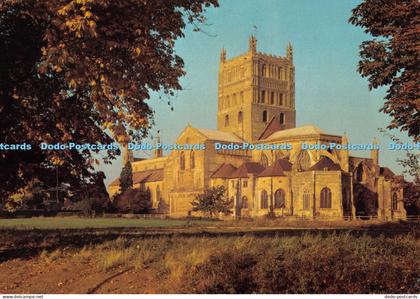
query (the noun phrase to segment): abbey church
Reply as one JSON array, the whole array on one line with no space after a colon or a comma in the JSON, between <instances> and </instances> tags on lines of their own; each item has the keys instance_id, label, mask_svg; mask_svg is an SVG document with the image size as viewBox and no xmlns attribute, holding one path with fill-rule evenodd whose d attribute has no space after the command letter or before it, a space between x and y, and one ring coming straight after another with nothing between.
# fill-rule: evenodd
<instances>
[{"instance_id":1,"label":"abbey church","mask_svg":"<svg viewBox=\"0 0 420 299\"><path fill-rule=\"evenodd\" d=\"M345 145L349 144L347 136L332 135L312 125L296 127L295 92L295 76L292 45L287 45L285 57L266 54L258 51L256 37L250 36L248 52L228 60L225 49L221 49L218 79L218 95L217 130L200 128L187 125L175 143L180 144L204 144L205 148L201 150L172 150L168 156L163 156L161 150L155 150L155 157L151 159L134 158L131 152L125 151L124 160L132 163L134 187L149 190L153 206L153 211L175 217L181 217L195 214L191 210L191 201L208 187L222 185L226 187L226 195L232 202L232 215L238 217L257 217L270 214L285 217L304 217L309 219L371 217L387 220L404 218L406 214L403 203L403 190L394 183L397 177L389 168L379 166L379 149L373 145L369 158L351 156ZM109 185L110 196L119 191L119 179ZM324 149L318 145L339 144L343 149L331 148ZM243 143L256 145L256 149L242 148ZM302 144L314 145L308 149L302 149ZM225 145L233 145L241 149L230 149ZM290 145L279 149L274 145ZM264 147L257 145L273 145Z\"/></svg>"}]
</instances>

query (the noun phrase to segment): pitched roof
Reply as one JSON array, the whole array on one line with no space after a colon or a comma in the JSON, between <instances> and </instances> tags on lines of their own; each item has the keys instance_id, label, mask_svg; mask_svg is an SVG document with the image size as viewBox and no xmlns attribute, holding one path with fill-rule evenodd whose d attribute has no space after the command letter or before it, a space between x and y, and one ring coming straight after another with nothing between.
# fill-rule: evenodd
<instances>
[{"instance_id":1,"label":"pitched roof","mask_svg":"<svg viewBox=\"0 0 420 299\"><path fill-rule=\"evenodd\" d=\"M258 176L259 177L264 177L281 176L285 176L285 174L282 168L278 162L279 161L277 161L263 170Z\"/></svg>"},{"instance_id":2,"label":"pitched roof","mask_svg":"<svg viewBox=\"0 0 420 299\"><path fill-rule=\"evenodd\" d=\"M151 174L146 178L144 182L151 182L162 181L164 176L163 169L158 169L156 170L151 170Z\"/></svg>"},{"instance_id":3,"label":"pitched roof","mask_svg":"<svg viewBox=\"0 0 420 299\"><path fill-rule=\"evenodd\" d=\"M270 140L283 139L287 137L291 137L310 136L318 136L322 134L326 134L319 128L311 125L307 125L301 127L284 130L277 131L272 134L264 140Z\"/></svg>"},{"instance_id":4,"label":"pitched roof","mask_svg":"<svg viewBox=\"0 0 420 299\"><path fill-rule=\"evenodd\" d=\"M151 173L148 171L143 171L139 172L134 172L132 176L133 180L133 184L136 184L144 182L147 178L148 177L149 177Z\"/></svg>"},{"instance_id":5,"label":"pitched roof","mask_svg":"<svg viewBox=\"0 0 420 299\"><path fill-rule=\"evenodd\" d=\"M136 172L133 173L133 184L136 184L148 182L162 181L163 179L163 169L154 169L152 170L148 170L144 171ZM119 186L120 182L120 181L119 177L112 182L109 186Z\"/></svg>"},{"instance_id":6,"label":"pitched roof","mask_svg":"<svg viewBox=\"0 0 420 299\"><path fill-rule=\"evenodd\" d=\"M255 174L257 175L261 173L265 168L260 164L256 162L244 162L243 164L232 173L231 178L244 178L248 177L249 174Z\"/></svg>"},{"instance_id":7,"label":"pitched roof","mask_svg":"<svg viewBox=\"0 0 420 299\"><path fill-rule=\"evenodd\" d=\"M202 128L194 128L202 134L207 138L211 140L221 141L230 142L234 142L241 143L245 141L239 137L238 136L231 132L225 132L217 130L206 129Z\"/></svg>"},{"instance_id":8,"label":"pitched roof","mask_svg":"<svg viewBox=\"0 0 420 299\"><path fill-rule=\"evenodd\" d=\"M278 162L284 171L291 171L292 167L292 163L287 159L283 158L279 159L275 162Z\"/></svg>"},{"instance_id":9,"label":"pitched roof","mask_svg":"<svg viewBox=\"0 0 420 299\"><path fill-rule=\"evenodd\" d=\"M277 117L277 115L274 115L264 128L260 134L258 138L258 140L264 139L267 138L275 132L282 130L282 125L280 125L280 123Z\"/></svg>"},{"instance_id":10,"label":"pitched roof","mask_svg":"<svg viewBox=\"0 0 420 299\"><path fill-rule=\"evenodd\" d=\"M317 163L310 168L308 169L311 171L325 171L323 170L334 171L341 170L341 169L340 165L337 164L327 157L322 157Z\"/></svg>"},{"instance_id":11,"label":"pitched roof","mask_svg":"<svg viewBox=\"0 0 420 299\"><path fill-rule=\"evenodd\" d=\"M391 178L395 176L395 174L387 167L380 167L380 175L381 175L387 178Z\"/></svg>"},{"instance_id":12,"label":"pitched roof","mask_svg":"<svg viewBox=\"0 0 420 299\"><path fill-rule=\"evenodd\" d=\"M230 178L233 173L237 168L232 165L233 164L227 163L223 163L211 176L211 178Z\"/></svg>"}]
</instances>

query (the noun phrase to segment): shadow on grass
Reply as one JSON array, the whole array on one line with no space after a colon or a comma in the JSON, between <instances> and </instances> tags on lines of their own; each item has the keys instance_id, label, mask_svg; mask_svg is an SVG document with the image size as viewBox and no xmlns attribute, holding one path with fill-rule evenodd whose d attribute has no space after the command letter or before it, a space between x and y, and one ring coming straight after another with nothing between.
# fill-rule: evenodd
<instances>
[{"instance_id":1,"label":"shadow on grass","mask_svg":"<svg viewBox=\"0 0 420 299\"><path fill-rule=\"evenodd\" d=\"M118 238L125 238L131 240L162 237L234 237L243 236L266 237L283 237L299 236L303 234L320 234L324 237L333 234L347 233L356 236L366 235L374 237L382 235L385 237L393 237L397 235L402 235L411 234L414 238L418 239L418 233L419 223L412 223L401 221L397 223L379 223L375 224L369 223L357 227L339 228L275 228L267 227L263 228L255 227L236 227L232 230L227 227L205 228L206 227L162 228L124 228L66 229L44 230L38 229L26 230L0 229L0 263L17 258L27 260L39 254L43 251L52 251L65 248L80 249L88 245L96 245L104 242L116 240Z\"/></svg>"}]
</instances>

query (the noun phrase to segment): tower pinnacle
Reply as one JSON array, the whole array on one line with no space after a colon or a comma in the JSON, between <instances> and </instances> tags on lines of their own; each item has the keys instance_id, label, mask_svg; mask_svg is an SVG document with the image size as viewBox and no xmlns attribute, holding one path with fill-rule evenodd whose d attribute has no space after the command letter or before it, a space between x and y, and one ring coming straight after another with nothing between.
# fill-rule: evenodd
<instances>
[{"instance_id":1,"label":"tower pinnacle","mask_svg":"<svg viewBox=\"0 0 420 299\"><path fill-rule=\"evenodd\" d=\"M220 62L223 63L226 61L226 51L224 47L221 49L220 58Z\"/></svg>"},{"instance_id":2,"label":"tower pinnacle","mask_svg":"<svg viewBox=\"0 0 420 299\"><path fill-rule=\"evenodd\" d=\"M249 39L249 51L252 51L250 52L254 53L256 52L257 42L256 37L253 35L251 35Z\"/></svg>"},{"instance_id":3,"label":"tower pinnacle","mask_svg":"<svg viewBox=\"0 0 420 299\"><path fill-rule=\"evenodd\" d=\"M289 41L287 48L286 49L286 56L288 60L292 62L293 60L293 50L292 45Z\"/></svg>"},{"instance_id":4,"label":"tower pinnacle","mask_svg":"<svg viewBox=\"0 0 420 299\"><path fill-rule=\"evenodd\" d=\"M160 131L158 130L157 132L155 144L155 150L154 154L155 158L159 158L163 156L162 148L161 147L157 148L157 145L161 143L160 135Z\"/></svg>"}]
</instances>

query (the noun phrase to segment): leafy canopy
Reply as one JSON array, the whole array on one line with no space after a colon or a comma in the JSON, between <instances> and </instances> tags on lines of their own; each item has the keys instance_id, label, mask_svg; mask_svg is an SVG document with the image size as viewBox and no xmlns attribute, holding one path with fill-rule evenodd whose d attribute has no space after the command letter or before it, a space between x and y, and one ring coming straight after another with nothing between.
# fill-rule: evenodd
<instances>
[{"instance_id":1,"label":"leafy canopy","mask_svg":"<svg viewBox=\"0 0 420 299\"><path fill-rule=\"evenodd\" d=\"M184 74L183 61L174 51L175 41L184 36L183 31L188 23L196 25L204 21L203 13L207 7L217 6L217 0L66 0L2 0L0 7L0 143L32 143L32 150L24 152L0 152L0 197L7 196L25 185L30 180L37 178L49 185L55 180L51 175L56 167L60 168L60 181L65 181L74 186L94 174L92 151L88 150L41 151L38 146L41 142L52 143L60 142L95 143L109 144L114 141L123 142L129 140L138 141L147 134L147 130L153 123L153 113L147 102L151 91L162 91L170 97L177 90L181 89L179 78ZM120 150L109 150L103 159L108 163Z\"/></svg>"},{"instance_id":2,"label":"leafy canopy","mask_svg":"<svg viewBox=\"0 0 420 299\"><path fill-rule=\"evenodd\" d=\"M231 212L230 207L232 203L226 196L226 192L225 188L222 184L221 186L211 187L204 190L204 193L197 195L195 199L191 202L192 206L192 211L198 211L203 212L207 214L211 217L218 213L230 214Z\"/></svg>"},{"instance_id":3,"label":"leafy canopy","mask_svg":"<svg viewBox=\"0 0 420 299\"><path fill-rule=\"evenodd\" d=\"M393 1L383 0L365 0L352 11L352 15L349 21L353 24L362 28L373 37L371 40L365 41L360 45L360 59L358 70L363 77L368 77L370 89L384 86L388 87L384 105L380 110L392 116L392 120L388 128L398 128L408 133L414 140L418 141L420 132L420 49L419 39L420 29L420 2L416 0Z\"/></svg>"}]
</instances>

